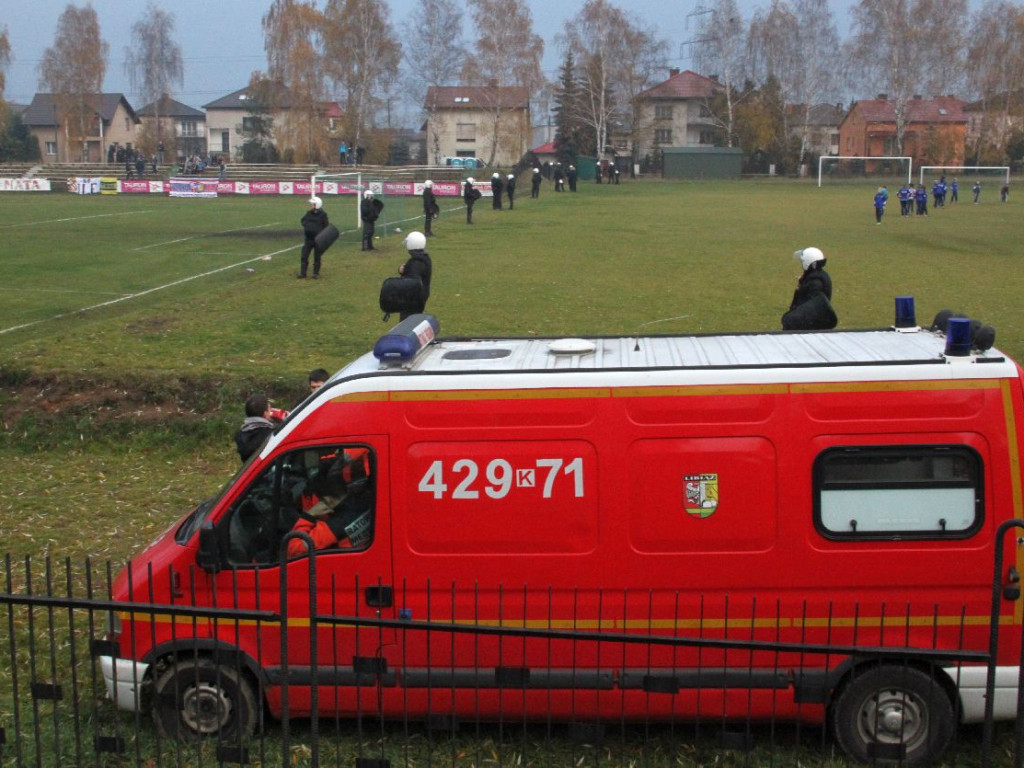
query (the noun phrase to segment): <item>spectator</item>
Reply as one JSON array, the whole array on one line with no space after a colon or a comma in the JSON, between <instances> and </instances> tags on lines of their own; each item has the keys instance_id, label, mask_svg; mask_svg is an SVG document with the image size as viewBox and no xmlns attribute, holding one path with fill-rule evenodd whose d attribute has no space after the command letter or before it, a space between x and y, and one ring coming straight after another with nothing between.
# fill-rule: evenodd
<instances>
[{"instance_id":1,"label":"spectator","mask_svg":"<svg viewBox=\"0 0 1024 768\"><path fill-rule=\"evenodd\" d=\"M981 188L980 181L975 181L972 187L973 199L973 204L978 204Z\"/></svg>"},{"instance_id":2,"label":"spectator","mask_svg":"<svg viewBox=\"0 0 1024 768\"><path fill-rule=\"evenodd\" d=\"M275 428L274 424L271 420L271 411L268 399L263 395L253 394L245 401L245 411L246 417L234 438L239 455L243 463L259 450Z\"/></svg>"},{"instance_id":3,"label":"spectator","mask_svg":"<svg viewBox=\"0 0 1024 768\"><path fill-rule=\"evenodd\" d=\"M318 368L313 370L309 374L309 391L311 394L317 391L325 384L329 377L329 373L324 368Z\"/></svg>"}]
</instances>

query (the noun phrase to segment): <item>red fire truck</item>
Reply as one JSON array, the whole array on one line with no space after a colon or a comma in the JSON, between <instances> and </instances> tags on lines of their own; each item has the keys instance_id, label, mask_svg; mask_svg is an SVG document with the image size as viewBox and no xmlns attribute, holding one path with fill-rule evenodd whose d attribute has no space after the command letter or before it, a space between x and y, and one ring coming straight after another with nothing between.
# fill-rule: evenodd
<instances>
[{"instance_id":1,"label":"red fire truck","mask_svg":"<svg viewBox=\"0 0 1024 768\"><path fill-rule=\"evenodd\" d=\"M114 585L114 599L124 603L110 630L119 652L101 659L109 694L122 709L149 707L164 734L250 734L265 707L273 716L347 715L599 719L767 718L827 722L840 746L859 761L894 745L907 762L930 761L945 748L957 723L983 719L987 667L953 652L988 648L995 557L1006 556L998 609L999 652L994 717L1014 717L1022 612L1017 582L1022 560L1015 540L997 545L997 527L1022 517L1020 422L1024 422L1021 368L996 349L972 345L966 320L950 319L946 333L914 326L853 331L596 338L442 338L434 317L418 314L404 321L302 403L234 479L131 561ZM479 631L480 627L527 633L516 639ZM426 630L438 622L451 629L441 637ZM630 643L634 634L666 642ZM251 612L222 619L224 608Z\"/></svg>"}]
</instances>

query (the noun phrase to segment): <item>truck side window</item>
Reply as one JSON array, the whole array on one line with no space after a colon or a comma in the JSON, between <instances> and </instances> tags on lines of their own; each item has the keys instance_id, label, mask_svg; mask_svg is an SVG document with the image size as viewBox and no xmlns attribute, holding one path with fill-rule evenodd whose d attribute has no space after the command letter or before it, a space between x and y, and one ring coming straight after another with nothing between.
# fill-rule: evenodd
<instances>
[{"instance_id":1,"label":"truck side window","mask_svg":"<svg viewBox=\"0 0 1024 768\"><path fill-rule=\"evenodd\" d=\"M815 525L821 534L832 539L909 539L965 538L977 531L982 524L984 508L982 460L975 450L963 445L863 446L831 448L820 454L814 463L814 505Z\"/></svg>"},{"instance_id":2,"label":"truck side window","mask_svg":"<svg viewBox=\"0 0 1024 768\"><path fill-rule=\"evenodd\" d=\"M227 549L229 562L236 566L278 563L281 557L285 536L293 531L306 534L316 550L333 549L352 551L367 549L373 540L375 503L375 464L373 452L365 444L307 448L280 456L251 483L228 512ZM293 537L286 545L284 555L289 558L305 555L309 546L305 540Z\"/></svg>"}]
</instances>

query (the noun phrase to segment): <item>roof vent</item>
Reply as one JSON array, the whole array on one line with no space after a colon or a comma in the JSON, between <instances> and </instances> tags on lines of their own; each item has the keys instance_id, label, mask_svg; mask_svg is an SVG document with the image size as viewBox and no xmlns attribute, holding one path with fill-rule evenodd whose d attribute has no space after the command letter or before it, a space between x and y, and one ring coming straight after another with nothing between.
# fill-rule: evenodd
<instances>
[{"instance_id":1,"label":"roof vent","mask_svg":"<svg viewBox=\"0 0 1024 768\"><path fill-rule=\"evenodd\" d=\"M596 349L596 344L592 341L586 339L576 338L566 338L553 341L549 344L549 350L552 354L559 355L576 355L593 353Z\"/></svg>"}]
</instances>

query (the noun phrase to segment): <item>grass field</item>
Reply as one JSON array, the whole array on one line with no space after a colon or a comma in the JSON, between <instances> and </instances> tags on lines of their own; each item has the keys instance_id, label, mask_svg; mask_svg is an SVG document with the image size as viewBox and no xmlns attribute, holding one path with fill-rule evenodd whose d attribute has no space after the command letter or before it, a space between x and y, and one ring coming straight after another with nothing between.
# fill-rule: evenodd
<instances>
[{"instance_id":1,"label":"grass field","mask_svg":"<svg viewBox=\"0 0 1024 768\"><path fill-rule=\"evenodd\" d=\"M5 429L0 447L7 460L0 509L7 551L126 556L195 501L214 491L237 465L230 439L249 391L268 391L286 407L302 397L308 370L322 366L334 371L367 349L390 324L383 322L376 302L380 282L404 261L403 235L423 220L397 224L403 233L386 232L373 254L359 251L359 232L349 231L324 257L323 280L295 280L304 200L296 198L227 197L215 200L8 194L0 207L0 367ZM999 203L990 188L979 206L961 202L919 218L900 219L894 202L881 226L874 225L871 184L816 187L809 182L626 182L618 186L582 184L578 193L554 194L547 185L537 201L521 192L514 211L493 212L488 199L479 202L471 228L454 200L446 205L428 245L436 267L429 309L439 317L443 335L571 335L776 330L800 270L791 252L812 243L826 251L841 327L878 327L892 323L894 296L915 295L919 321L926 324L941 307L959 310L995 326L997 347L1024 359L1019 238L1024 207ZM55 494L71 503L64 511L95 522L75 535L37 523L52 514ZM324 207L345 229L352 230L351 202L328 198Z\"/></svg>"},{"instance_id":2,"label":"grass field","mask_svg":"<svg viewBox=\"0 0 1024 768\"><path fill-rule=\"evenodd\" d=\"M286 407L302 397L310 368L335 370L368 349L387 327L376 304L380 282L405 260L401 239L421 218L384 235L375 253L361 253L358 232L349 232L325 257L323 280L297 281L302 198L225 198L212 201L13 194L0 197L0 399L5 427L0 438L0 551L9 554L121 560L133 554L194 504L220 487L239 466L231 437L242 417L242 400L251 391L268 391ZM902 221L894 201L881 227L874 224L872 184L823 187L793 181L678 183L627 180L617 187L584 184L578 193L554 194L548 184L537 201L520 191L515 211L493 212L487 199L478 204L472 228L454 203L446 205L429 244L435 271L429 310L439 317L444 335L582 335L777 330L800 270L791 252L815 244L828 255L841 328L890 325L895 295L915 295L921 324L943 308L957 309L996 327L998 348L1024 359L1024 329L1020 313L1023 208L1015 201L1002 206L990 184L977 207L966 202ZM327 198L325 207L334 220L351 221L350 207Z\"/></svg>"}]
</instances>

